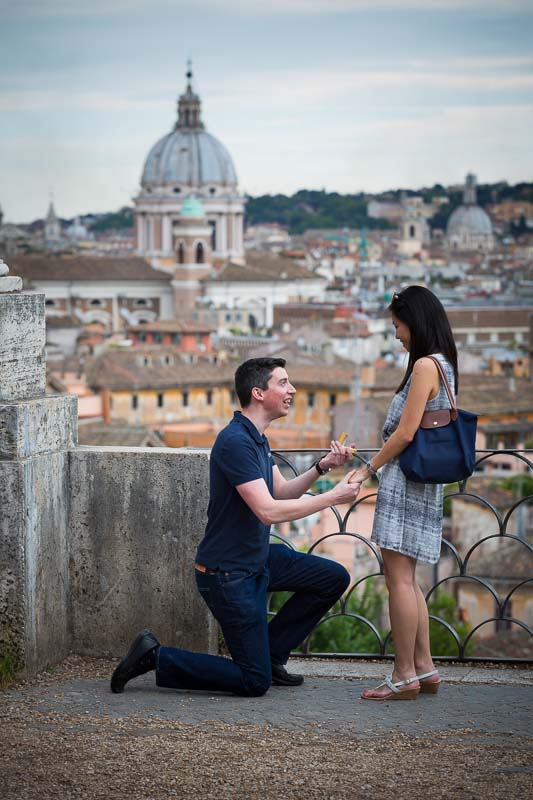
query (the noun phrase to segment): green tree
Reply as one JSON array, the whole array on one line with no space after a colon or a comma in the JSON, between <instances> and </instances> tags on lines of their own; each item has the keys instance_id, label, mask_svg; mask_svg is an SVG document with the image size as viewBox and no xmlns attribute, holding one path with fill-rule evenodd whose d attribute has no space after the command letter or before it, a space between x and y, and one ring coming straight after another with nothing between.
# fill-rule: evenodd
<instances>
[{"instance_id":1,"label":"green tree","mask_svg":"<svg viewBox=\"0 0 533 800\"><path fill-rule=\"evenodd\" d=\"M441 591L436 591L432 596L428 605L428 610L431 615L439 617L452 626L458 635L463 642L472 628L466 621L460 619L457 603L454 597ZM454 636L440 623L430 619L430 639L432 656L459 656L458 649ZM470 641L465 655L471 655L475 644Z\"/></svg>"},{"instance_id":2,"label":"green tree","mask_svg":"<svg viewBox=\"0 0 533 800\"><path fill-rule=\"evenodd\" d=\"M380 628L379 623L382 615L384 600L383 594L376 588L374 579L370 578L362 584L362 588L358 595L354 592L350 597L344 614L327 619L317 627L311 636L309 649L313 652L334 653L344 653L379 654L379 643L374 633L365 623L347 615L356 614L373 622L383 637L385 632ZM270 607L271 611L277 611L291 595L291 593L282 592L272 595ZM338 602L327 615L340 614L341 608Z\"/></svg>"}]
</instances>

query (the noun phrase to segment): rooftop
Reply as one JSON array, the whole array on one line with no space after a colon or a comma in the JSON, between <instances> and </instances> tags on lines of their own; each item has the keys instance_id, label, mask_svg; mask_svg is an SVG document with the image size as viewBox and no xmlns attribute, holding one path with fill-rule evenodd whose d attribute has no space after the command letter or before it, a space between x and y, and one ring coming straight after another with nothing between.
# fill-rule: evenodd
<instances>
[{"instance_id":1,"label":"rooftop","mask_svg":"<svg viewBox=\"0 0 533 800\"><path fill-rule=\"evenodd\" d=\"M207 278L206 281L229 282L269 282L277 280L307 280L322 281L326 284L326 279L313 273L305 267L301 266L290 259L249 252L246 257L246 264L242 265L229 262L215 278Z\"/></svg>"},{"instance_id":2,"label":"rooftop","mask_svg":"<svg viewBox=\"0 0 533 800\"><path fill-rule=\"evenodd\" d=\"M110 258L102 257L45 255L15 255L10 258L10 266L12 273L22 277L26 283L33 281L115 281L126 280L153 281L169 283L169 277L166 273L153 269L147 261L138 257L125 257Z\"/></svg>"}]
</instances>

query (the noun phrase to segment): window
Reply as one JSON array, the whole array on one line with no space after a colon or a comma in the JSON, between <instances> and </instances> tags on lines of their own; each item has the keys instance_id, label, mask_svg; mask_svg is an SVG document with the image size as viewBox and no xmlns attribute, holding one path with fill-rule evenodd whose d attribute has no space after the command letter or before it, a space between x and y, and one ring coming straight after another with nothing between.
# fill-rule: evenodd
<instances>
[{"instance_id":1,"label":"window","mask_svg":"<svg viewBox=\"0 0 533 800\"><path fill-rule=\"evenodd\" d=\"M315 406L315 393L313 392L308 392L307 397L307 404L308 408L314 408Z\"/></svg>"},{"instance_id":2,"label":"window","mask_svg":"<svg viewBox=\"0 0 533 800\"><path fill-rule=\"evenodd\" d=\"M162 332L154 332L153 335L153 342L157 344L161 344L163 340L163 336Z\"/></svg>"},{"instance_id":3,"label":"window","mask_svg":"<svg viewBox=\"0 0 533 800\"><path fill-rule=\"evenodd\" d=\"M151 361L149 357L148 356L144 356L143 359L143 365L145 366L149 366L151 363Z\"/></svg>"},{"instance_id":4,"label":"window","mask_svg":"<svg viewBox=\"0 0 533 800\"><path fill-rule=\"evenodd\" d=\"M210 406L212 405L213 394L212 390L207 390L206 393L206 404Z\"/></svg>"},{"instance_id":5,"label":"window","mask_svg":"<svg viewBox=\"0 0 533 800\"><path fill-rule=\"evenodd\" d=\"M140 307L138 306L143 307L147 305L147 303L146 299L142 298L138 298L140 299L136 299L134 305Z\"/></svg>"},{"instance_id":6,"label":"window","mask_svg":"<svg viewBox=\"0 0 533 800\"><path fill-rule=\"evenodd\" d=\"M214 187L210 187L209 190L210 195L214 195L216 192L216 188Z\"/></svg>"},{"instance_id":7,"label":"window","mask_svg":"<svg viewBox=\"0 0 533 800\"><path fill-rule=\"evenodd\" d=\"M330 407L334 407L336 404L336 394L332 393L329 396L329 401Z\"/></svg>"},{"instance_id":8,"label":"window","mask_svg":"<svg viewBox=\"0 0 533 800\"><path fill-rule=\"evenodd\" d=\"M140 342L145 342L146 340L146 336L145 332L142 331L137 334L137 340Z\"/></svg>"},{"instance_id":9,"label":"window","mask_svg":"<svg viewBox=\"0 0 533 800\"><path fill-rule=\"evenodd\" d=\"M415 227L414 225L410 225L409 228L409 237L411 238L415 238Z\"/></svg>"},{"instance_id":10,"label":"window","mask_svg":"<svg viewBox=\"0 0 533 800\"><path fill-rule=\"evenodd\" d=\"M173 333L172 336L172 343L175 344L180 344L181 342L181 334L179 333Z\"/></svg>"},{"instance_id":11,"label":"window","mask_svg":"<svg viewBox=\"0 0 533 800\"><path fill-rule=\"evenodd\" d=\"M177 194L180 194L181 192L181 188L179 187L174 187L173 192Z\"/></svg>"},{"instance_id":12,"label":"window","mask_svg":"<svg viewBox=\"0 0 533 800\"><path fill-rule=\"evenodd\" d=\"M164 405L164 394L162 393L158 393L157 396L157 406L158 408L162 408Z\"/></svg>"},{"instance_id":13,"label":"window","mask_svg":"<svg viewBox=\"0 0 533 800\"><path fill-rule=\"evenodd\" d=\"M138 396L135 394L133 394L131 400L132 409L135 410L138 408Z\"/></svg>"},{"instance_id":14,"label":"window","mask_svg":"<svg viewBox=\"0 0 533 800\"><path fill-rule=\"evenodd\" d=\"M93 299L90 301L90 305L99 307L103 305L102 301L99 299Z\"/></svg>"},{"instance_id":15,"label":"window","mask_svg":"<svg viewBox=\"0 0 533 800\"><path fill-rule=\"evenodd\" d=\"M165 365L172 365L174 362L174 360L172 356L170 355L166 355L163 360Z\"/></svg>"},{"instance_id":16,"label":"window","mask_svg":"<svg viewBox=\"0 0 533 800\"><path fill-rule=\"evenodd\" d=\"M180 241L178 248L178 263L183 264L185 260L185 251L184 244Z\"/></svg>"},{"instance_id":17,"label":"window","mask_svg":"<svg viewBox=\"0 0 533 800\"><path fill-rule=\"evenodd\" d=\"M44 304L48 307L54 307L56 304L55 300L51 299L47 299Z\"/></svg>"},{"instance_id":18,"label":"window","mask_svg":"<svg viewBox=\"0 0 533 800\"><path fill-rule=\"evenodd\" d=\"M200 264L204 263L204 249L203 245L200 241L196 247L196 263Z\"/></svg>"},{"instance_id":19,"label":"window","mask_svg":"<svg viewBox=\"0 0 533 800\"><path fill-rule=\"evenodd\" d=\"M189 395L188 391L184 391L182 394L182 403L183 407L187 407L189 404Z\"/></svg>"}]
</instances>

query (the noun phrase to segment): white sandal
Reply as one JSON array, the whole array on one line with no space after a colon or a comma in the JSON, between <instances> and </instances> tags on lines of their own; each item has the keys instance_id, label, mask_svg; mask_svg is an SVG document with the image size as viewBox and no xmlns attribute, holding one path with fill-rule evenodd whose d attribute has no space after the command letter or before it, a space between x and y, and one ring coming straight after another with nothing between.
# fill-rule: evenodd
<instances>
[{"instance_id":1,"label":"white sandal","mask_svg":"<svg viewBox=\"0 0 533 800\"><path fill-rule=\"evenodd\" d=\"M411 689L401 690L400 687L409 685L417 681L419 676L396 682L392 682L392 675L388 675L384 681L372 690L363 690L361 696L363 699L380 701L389 700L415 700L420 691L420 685ZM364 694L365 691L375 691L386 685L390 689L390 693L382 696L369 696Z\"/></svg>"},{"instance_id":2,"label":"white sandal","mask_svg":"<svg viewBox=\"0 0 533 800\"><path fill-rule=\"evenodd\" d=\"M423 683L424 680L439 674L438 670L436 668L435 670L416 676L420 682L420 693L427 693L436 694L442 681L441 681L440 677L438 681L427 681Z\"/></svg>"}]
</instances>

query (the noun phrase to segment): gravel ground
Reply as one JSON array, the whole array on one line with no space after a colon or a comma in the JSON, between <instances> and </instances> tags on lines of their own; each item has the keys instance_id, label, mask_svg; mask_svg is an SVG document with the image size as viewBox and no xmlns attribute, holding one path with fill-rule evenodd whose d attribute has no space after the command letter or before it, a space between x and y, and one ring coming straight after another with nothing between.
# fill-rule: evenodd
<instances>
[{"instance_id":1,"label":"gravel ground","mask_svg":"<svg viewBox=\"0 0 533 800\"><path fill-rule=\"evenodd\" d=\"M3 800L44 800L62 798L157 800L169 797L311 800L333 798L405 798L479 800L528 798L533 788L533 761L531 721L531 686L445 686L436 697L425 696L412 703L370 703L357 700L362 681L308 677L300 689L273 688L264 698L246 699L200 693L177 693L155 689L148 675L129 685L124 695L111 695L107 684L113 663L71 656L52 673L43 673L0 694L0 795Z\"/></svg>"}]
</instances>

